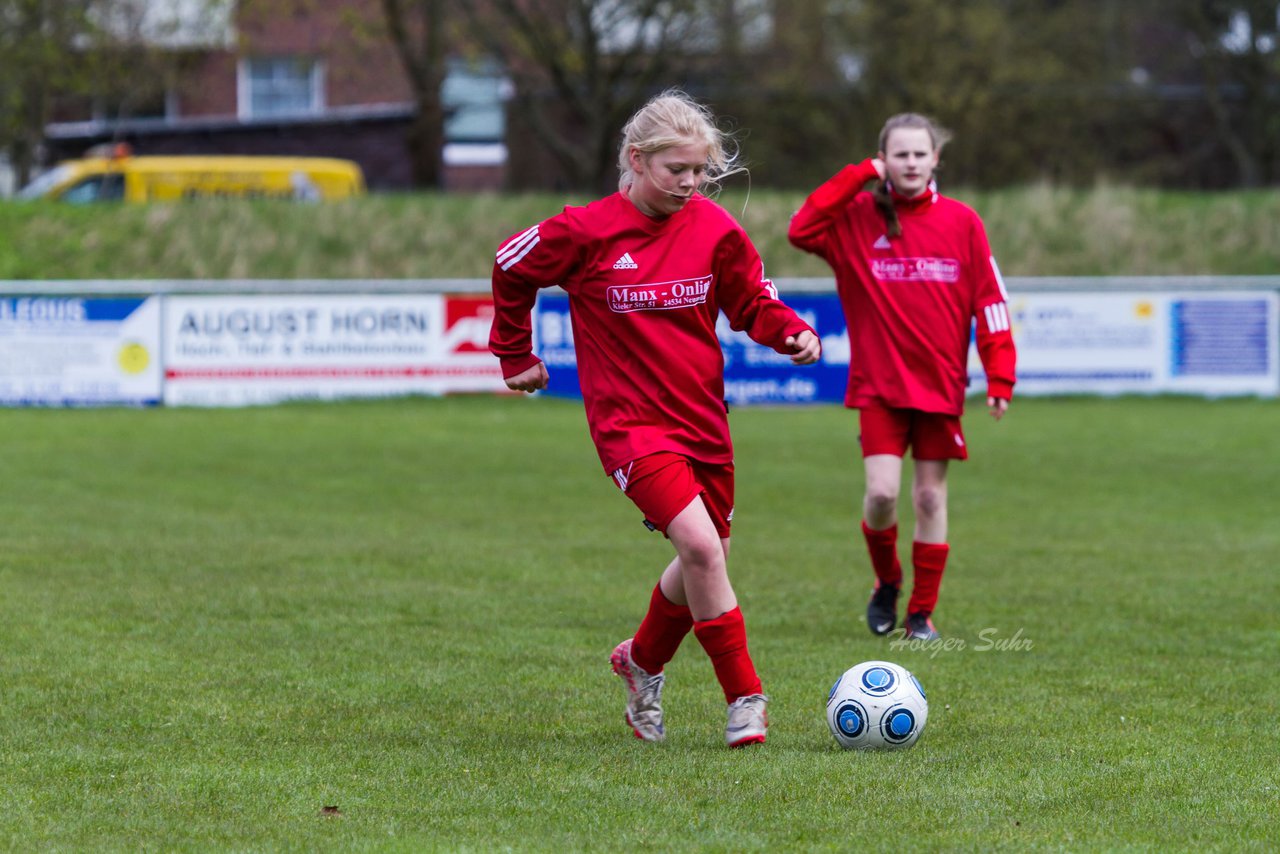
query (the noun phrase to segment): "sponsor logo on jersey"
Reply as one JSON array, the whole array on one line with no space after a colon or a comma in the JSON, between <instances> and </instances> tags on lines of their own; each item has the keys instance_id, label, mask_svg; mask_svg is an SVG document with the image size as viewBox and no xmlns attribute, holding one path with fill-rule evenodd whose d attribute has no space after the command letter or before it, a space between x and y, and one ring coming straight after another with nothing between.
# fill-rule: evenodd
<instances>
[{"instance_id":1,"label":"sponsor logo on jersey","mask_svg":"<svg viewBox=\"0 0 1280 854\"><path fill-rule=\"evenodd\" d=\"M872 249L882 250L891 249L892 247L887 235L883 234L873 243Z\"/></svg>"},{"instance_id":2,"label":"sponsor logo on jersey","mask_svg":"<svg viewBox=\"0 0 1280 854\"><path fill-rule=\"evenodd\" d=\"M630 269L635 269L639 268L628 252L624 252L622 256L617 259L613 265L613 269L617 270Z\"/></svg>"},{"instance_id":3,"label":"sponsor logo on jersey","mask_svg":"<svg viewBox=\"0 0 1280 854\"><path fill-rule=\"evenodd\" d=\"M707 300L713 276L707 276L661 283L617 286L607 288L607 297L610 309L618 314L646 310L664 310L684 308L704 304Z\"/></svg>"},{"instance_id":4,"label":"sponsor logo on jersey","mask_svg":"<svg viewBox=\"0 0 1280 854\"><path fill-rule=\"evenodd\" d=\"M948 258L920 258L895 258L873 259L870 264L874 276L881 281L902 282L910 282L933 281L947 283L955 283L960 279L961 266L957 260Z\"/></svg>"}]
</instances>

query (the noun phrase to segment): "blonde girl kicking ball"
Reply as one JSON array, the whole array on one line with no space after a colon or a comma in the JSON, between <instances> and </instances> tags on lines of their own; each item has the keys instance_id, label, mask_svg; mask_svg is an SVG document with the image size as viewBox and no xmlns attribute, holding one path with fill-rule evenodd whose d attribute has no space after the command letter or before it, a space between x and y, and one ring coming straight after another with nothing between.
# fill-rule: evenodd
<instances>
[{"instance_id":1,"label":"blonde girl kicking ball","mask_svg":"<svg viewBox=\"0 0 1280 854\"><path fill-rule=\"evenodd\" d=\"M745 624L727 569L734 498L733 452L724 400L723 358L714 326L722 310L734 328L802 365L817 361L821 347L815 332L779 299L748 236L731 215L699 191L734 169L734 159L709 110L679 91L668 91L646 103L625 126L619 154L619 191L583 207L571 207L507 239L498 249L492 276L495 312L490 342L510 389L533 392L552 382L544 363L532 352L530 314L539 289L557 284L567 292L588 427L605 472L642 513L646 526L667 536L676 552L650 594L647 610L634 635L616 646L610 660L626 689L625 719L637 738L661 742L666 734L662 700L666 666L690 630L709 657L727 704L726 743L733 748L766 741L767 699L748 650Z\"/></svg>"}]
</instances>

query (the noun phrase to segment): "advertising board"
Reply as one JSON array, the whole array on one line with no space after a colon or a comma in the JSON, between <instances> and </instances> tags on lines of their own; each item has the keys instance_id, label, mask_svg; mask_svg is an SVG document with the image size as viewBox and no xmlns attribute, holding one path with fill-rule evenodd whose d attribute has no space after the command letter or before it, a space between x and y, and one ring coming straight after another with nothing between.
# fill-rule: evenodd
<instances>
[{"instance_id":1,"label":"advertising board","mask_svg":"<svg viewBox=\"0 0 1280 854\"><path fill-rule=\"evenodd\" d=\"M104 298L79 296L0 296L0 406L26 406L157 405L161 399L162 373L160 358L160 299L155 297Z\"/></svg>"},{"instance_id":2,"label":"advertising board","mask_svg":"<svg viewBox=\"0 0 1280 854\"><path fill-rule=\"evenodd\" d=\"M165 402L172 405L227 406L270 403L278 401L505 390L497 361L486 349L492 314L492 300L483 296L427 295L305 296L169 296L164 310Z\"/></svg>"},{"instance_id":3,"label":"advertising board","mask_svg":"<svg viewBox=\"0 0 1280 854\"><path fill-rule=\"evenodd\" d=\"M1280 296L1267 290L1211 293L1033 293L1009 298L1013 333L1018 352L1016 395L1188 393L1209 396L1250 394L1275 397L1280 390L1277 318ZM716 327L725 356L725 395L729 404L842 402L851 355L845 320L836 294L784 294L782 298L816 329L824 343L820 364L796 369L787 357L751 341L744 333L731 331L723 314ZM580 397L567 295L543 291L534 315L535 350L546 362L552 379L547 394ZM970 394L985 394L985 376L974 346L969 352Z\"/></svg>"},{"instance_id":4,"label":"advertising board","mask_svg":"<svg viewBox=\"0 0 1280 854\"><path fill-rule=\"evenodd\" d=\"M1208 395L1252 394L1274 396L1280 388L1277 348L1277 295L1273 292L1222 292L1206 293L1133 292L1108 294L1088 293L1036 293L1009 298L1013 335L1018 348L1018 395L1079 393L1100 394L1137 393L1190 393ZM984 376L975 351L970 352L970 372L977 382Z\"/></svg>"},{"instance_id":5,"label":"advertising board","mask_svg":"<svg viewBox=\"0 0 1280 854\"><path fill-rule=\"evenodd\" d=\"M0 297L0 406L158 405L240 406L288 400L423 394L506 392L498 363L486 349L494 306L483 281L451 280L432 290L404 293L377 282L257 283L258 292L209 295L199 291L149 295L150 283L12 283ZM1013 289L1008 305L1018 352L1018 395L1109 394L1280 395L1280 294L1273 287L1193 288L1183 290L1140 287L1131 290ZM824 339L821 363L797 369L788 359L734 331L721 316L716 329L725 358L725 396L730 405L842 402L851 355L843 313L834 291L802 288L782 296ZM547 394L580 397L568 296L555 289L542 291L532 317L535 352L545 360L552 379ZM982 394L986 382L974 347L969 350L970 394Z\"/></svg>"}]
</instances>

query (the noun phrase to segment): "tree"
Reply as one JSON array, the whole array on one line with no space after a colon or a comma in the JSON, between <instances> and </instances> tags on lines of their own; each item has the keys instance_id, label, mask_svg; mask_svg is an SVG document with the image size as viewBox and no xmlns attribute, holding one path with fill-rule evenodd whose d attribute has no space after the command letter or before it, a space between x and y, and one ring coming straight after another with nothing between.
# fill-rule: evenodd
<instances>
[{"instance_id":1,"label":"tree","mask_svg":"<svg viewBox=\"0 0 1280 854\"><path fill-rule=\"evenodd\" d=\"M445 113L442 101L442 86L445 78L448 53L458 40L456 34L447 30L447 13L455 4L447 0L381 0L387 31L406 74L415 104L415 115L408 133L408 142L413 180L417 186L436 187L441 184Z\"/></svg>"},{"instance_id":2,"label":"tree","mask_svg":"<svg viewBox=\"0 0 1280 854\"><path fill-rule=\"evenodd\" d=\"M19 184L25 183L30 176L55 94L64 91L84 91L92 81L85 53L75 43L96 29L90 14L91 0L65 0L56 4L40 0L0 0L0 144L6 152Z\"/></svg>"},{"instance_id":3,"label":"tree","mask_svg":"<svg viewBox=\"0 0 1280 854\"><path fill-rule=\"evenodd\" d=\"M466 6L473 39L505 65L514 83L513 116L525 126L550 153L569 187L599 192L607 187L615 175L617 132L638 104L660 87L686 81L689 70L709 52L710 20L697 0L493 0Z\"/></svg>"},{"instance_id":4,"label":"tree","mask_svg":"<svg viewBox=\"0 0 1280 854\"><path fill-rule=\"evenodd\" d=\"M1109 95L1127 72L1117 51L1109 51L1109 21L1099 0L1062 0L1030 4L1011 0L974 0L960 4L944 0L887 0L849 5L842 22L847 41L858 51L862 69L854 84L868 108L881 121L896 112L909 111L927 113L955 132L956 140L944 153L944 174L956 173L968 182L1004 182L1082 174L1106 167L1101 152L1081 140L1095 129L1089 117L1106 111Z\"/></svg>"},{"instance_id":5,"label":"tree","mask_svg":"<svg viewBox=\"0 0 1280 854\"><path fill-rule=\"evenodd\" d=\"M858 58L859 75L850 90L878 117L906 109L929 113L958 132L944 156L945 174L957 173L966 182L991 185L1040 178L1082 183L1110 174L1123 175L1123 180L1191 186L1258 185L1280 179L1280 50L1276 0L1047 0L1031 4L1014 0L875 0L847 0L828 4L841 12L834 28Z\"/></svg>"},{"instance_id":6,"label":"tree","mask_svg":"<svg viewBox=\"0 0 1280 854\"><path fill-rule=\"evenodd\" d=\"M0 147L6 151L20 184L29 179L46 127L60 103L110 105L109 119L129 118L140 102L160 99L184 52L182 42L194 36L206 38L201 28L219 19L230 0L209 0L178 6L135 0L0 0Z\"/></svg>"},{"instance_id":7,"label":"tree","mask_svg":"<svg viewBox=\"0 0 1280 854\"><path fill-rule=\"evenodd\" d=\"M135 117L149 109L161 108L167 92L176 86L186 59L208 49L230 47L232 34L229 20L234 0L188 0L184 2L157 3L152 0L94 0L90 13L95 28L86 38L86 60L91 70L93 83L88 94L99 102L97 111L107 120L120 121Z\"/></svg>"},{"instance_id":8,"label":"tree","mask_svg":"<svg viewBox=\"0 0 1280 854\"><path fill-rule=\"evenodd\" d=\"M860 70L863 56L861 45L840 30L848 10L835 0L751 0L747 3L721 0L722 6L732 6L733 20L723 19L726 49L717 54L710 85L724 116L731 117L739 129L746 163L751 169L750 183L792 188L812 186L829 176L841 157L851 157L864 150L874 131L865 96L853 82Z\"/></svg>"},{"instance_id":9,"label":"tree","mask_svg":"<svg viewBox=\"0 0 1280 854\"><path fill-rule=\"evenodd\" d=\"M1174 19L1183 27L1188 54L1196 63L1215 134L1236 167L1238 184L1251 188L1280 180L1280 10L1275 0L1185 0L1179 3Z\"/></svg>"}]
</instances>

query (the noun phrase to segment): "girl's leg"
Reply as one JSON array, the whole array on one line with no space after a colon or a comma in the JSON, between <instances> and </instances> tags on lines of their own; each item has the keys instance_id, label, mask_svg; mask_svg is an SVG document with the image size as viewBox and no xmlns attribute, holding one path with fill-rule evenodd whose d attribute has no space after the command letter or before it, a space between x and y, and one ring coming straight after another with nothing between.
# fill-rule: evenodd
<instances>
[{"instance_id":1,"label":"girl's leg","mask_svg":"<svg viewBox=\"0 0 1280 854\"><path fill-rule=\"evenodd\" d=\"M866 616L868 628L876 635L886 635L897 626L897 603L903 576L901 564L897 552L897 506L902 470L902 457L890 454L874 454L864 458L866 488L863 504L864 517L861 528L876 580L867 608Z\"/></svg>"},{"instance_id":2,"label":"girl's leg","mask_svg":"<svg viewBox=\"0 0 1280 854\"><path fill-rule=\"evenodd\" d=\"M868 528L875 530L884 530L897 525L897 504L899 496L903 462L901 457L889 454L874 454L864 458L865 486L863 505L864 520Z\"/></svg>"},{"instance_id":3,"label":"girl's leg","mask_svg":"<svg viewBox=\"0 0 1280 854\"><path fill-rule=\"evenodd\" d=\"M948 516L947 511L947 484L948 460L916 460L914 466L912 498L916 518L914 540L923 543L945 543L947 539Z\"/></svg>"},{"instance_id":4,"label":"girl's leg","mask_svg":"<svg viewBox=\"0 0 1280 854\"><path fill-rule=\"evenodd\" d=\"M907 609L908 616L923 614L926 621L935 609L949 551L947 543L947 460L916 460L912 494L916 518L912 558L914 575L912 591Z\"/></svg>"},{"instance_id":5,"label":"girl's leg","mask_svg":"<svg viewBox=\"0 0 1280 854\"><path fill-rule=\"evenodd\" d=\"M667 533L677 550L679 562L678 569L694 622L693 631L710 658L727 701L731 703L742 697L761 693L762 686L748 651L745 624L727 572L728 541L722 541L700 497L674 518L667 528Z\"/></svg>"},{"instance_id":6,"label":"girl's leg","mask_svg":"<svg viewBox=\"0 0 1280 854\"><path fill-rule=\"evenodd\" d=\"M684 591L682 569L678 555L669 564L652 593L648 609L634 637L631 649L632 660L650 674L660 673L675 655L682 641L692 628L694 623Z\"/></svg>"}]
</instances>

